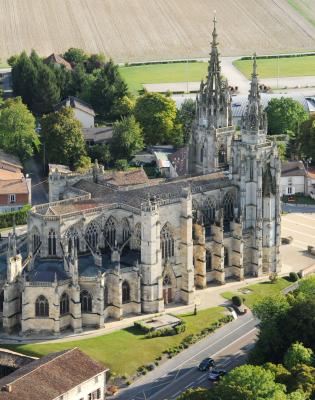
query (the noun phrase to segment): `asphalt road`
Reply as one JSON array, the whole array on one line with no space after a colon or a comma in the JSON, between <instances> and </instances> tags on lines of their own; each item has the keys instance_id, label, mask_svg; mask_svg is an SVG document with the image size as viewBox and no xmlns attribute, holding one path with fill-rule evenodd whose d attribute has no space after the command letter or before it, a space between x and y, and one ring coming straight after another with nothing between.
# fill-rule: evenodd
<instances>
[{"instance_id":1,"label":"asphalt road","mask_svg":"<svg viewBox=\"0 0 315 400\"><path fill-rule=\"evenodd\" d=\"M197 367L201 360L209 356L214 358L216 366L228 370L236 366L245 362L248 351L252 348L256 338L258 321L249 313L243 316L219 329L213 334L202 340L168 361L133 384L116 395L114 399L125 400L155 400L174 399L181 393L191 387L198 386L211 387L207 379L207 373L198 371Z\"/></svg>"}]
</instances>

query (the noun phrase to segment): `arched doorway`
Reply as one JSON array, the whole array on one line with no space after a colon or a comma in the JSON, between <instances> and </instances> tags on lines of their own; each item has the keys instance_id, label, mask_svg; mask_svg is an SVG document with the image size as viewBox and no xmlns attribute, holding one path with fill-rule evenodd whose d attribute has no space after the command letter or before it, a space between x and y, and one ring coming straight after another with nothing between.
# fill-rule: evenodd
<instances>
[{"instance_id":1,"label":"arched doorway","mask_svg":"<svg viewBox=\"0 0 315 400\"><path fill-rule=\"evenodd\" d=\"M172 292L172 283L170 278L169 275L166 275L163 279L163 294L164 304L166 305L172 302L173 301Z\"/></svg>"}]
</instances>

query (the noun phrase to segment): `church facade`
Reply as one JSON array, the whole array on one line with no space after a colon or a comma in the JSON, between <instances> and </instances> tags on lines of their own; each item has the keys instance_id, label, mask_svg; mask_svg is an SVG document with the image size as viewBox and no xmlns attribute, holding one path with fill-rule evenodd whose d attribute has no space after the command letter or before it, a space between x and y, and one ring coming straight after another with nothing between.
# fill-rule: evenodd
<instances>
[{"instance_id":1,"label":"church facade","mask_svg":"<svg viewBox=\"0 0 315 400\"><path fill-rule=\"evenodd\" d=\"M14 232L9 238L7 257L2 258L0 308L4 330L9 333L18 330L24 334L43 331L58 333L69 328L78 333L86 326L102 327L108 318L119 319L129 314L162 312L168 304L175 302L194 304L196 288L205 288L209 282L225 283L226 279L243 280L245 275L256 276L280 271L280 175L281 165L276 145L268 140L266 116L261 107L255 58L246 114L243 119L241 131L236 131L232 125L231 98L227 82L222 80L218 50L216 26L214 26L207 80L201 84L196 103L196 117L190 137L188 162L189 175L168 180L148 180L143 170L127 172L108 173L96 162L91 172L84 175L75 174L56 166L52 167L49 176L49 203L33 207L29 214L26 243L19 244Z\"/></svg>"}]
</instances>

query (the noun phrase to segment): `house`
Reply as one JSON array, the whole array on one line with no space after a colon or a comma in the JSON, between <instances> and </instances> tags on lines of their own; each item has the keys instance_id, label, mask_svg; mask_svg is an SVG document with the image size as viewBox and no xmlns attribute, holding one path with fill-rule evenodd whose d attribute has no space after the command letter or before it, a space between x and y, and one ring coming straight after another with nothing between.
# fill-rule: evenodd
<instances>
[{"instance_id":1,"label":"house","mask_svg":"<svg viewBox=\"0 0 315 400\"><path fill-rule=\"evenodd\" d=\"M47 64L52 64L56 67L59 68L63 66L64 68L68 70L72 70L72 65L61 56L55 53L52 53L52 54L45 59L44 58L44 63Z\"/></svg>"},{"instance_id":2,"label":"house","mask_svg":"<svg viewBox=\"0 0 315 400\"><path fill-rule=\"evenodd\" d=\"M84 129L85 128L93 128L94 126L94 121L95 113L92 107L87 103L75 97L71 96L70 96L65 99L56 105L55 105L54 109L55 111L59 111L62 107L71 107L74 111L75 116L81 123Z\"/></svg>"},{"instance_id":3,"label":"house","mask_svg":"<svg viewBox=\"0 0 315 400\"><path fill-rule=\"evenodd\" d=\"M302 161L290 161L282 163L281 169L281 195L293 195L299 193L308 194L308 181L307 176L308 176Z\"/></svg>"},{"instance_id":4,"label":"house","mask_svg":"<svg viewBox=\"0 0 315 400\"><path fill-rule=\"evenodd\" d=\"M18 158L12 155L6 153L0 150L0 212L16 211L27 204L31 204L31 178L25 177L22 171L23 168Z\"/></svg>"},{"instance_id":5,"label":"house","mask_svg":"<svg viewBox=\"0 0 315 400\"><path fill-rule=\"evenodd\" d=\"M104 400L106 388L106 372L109 370L101 364L93 360L88 356L77 348L72 349L50 354L39 359L33 361L23 366L0 380L0 400Z\"/></svg>"},{"instance_id":6,"label":"house","mask_svg":"<svg viewBox=\"0 0 315 400\"><path fill-rule=\"evenodd\" d=\"M168 158L170 162L170 175L173 177L182 176L187 175L188 171L187 170L188 148L187 147L183 147L179 149L176 152L169 155Z\"/></svg>"},{"instance_id":7,"label":"house","mask_svg":"<svg viewBox=\"0 0 315 400\"><path fill-rule=\"evenodd\" d=\"M97 127L83 128L83 134L86 144L90 147L97 144L109 144L113 136L113 130L112 126L104 126L102 127Z\"/></svg>"},{"instance_id":8,"label":"house","mask_svg":"<svg viewBox=\"0 0 315 400\"><path fill-rule=\"evenodd\" d=\"M308 177L308 192L310 196L314 199L315 199L315 167L308 167L307 173Z\"/></svg>"}]
</instances>

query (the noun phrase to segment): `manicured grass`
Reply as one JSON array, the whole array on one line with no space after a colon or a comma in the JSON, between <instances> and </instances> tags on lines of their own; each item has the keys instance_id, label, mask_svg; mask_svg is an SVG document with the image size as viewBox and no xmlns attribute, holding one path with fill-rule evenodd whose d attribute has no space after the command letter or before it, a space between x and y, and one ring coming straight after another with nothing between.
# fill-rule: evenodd
<instances>
[{"instance_id":1,"label":"manicured grass","mask_svg":"<svg viewBox=\"0 0 315 400\"><path fill-rule=\"evenodd\" d=\"M284 278L279 278L276 283L272 283L268 281L246 286L240 289L236 292L232 292L228 291L221 294L223 297L230 300L235 294L241 297L245 300L245 304L250 308L252 307L254 303L261 299L265 297L274 295L278 294L285 288L293 283ZM248 289L252 291L251 293L247 294L242 293L242 289Z\"/></svg>"},{"instance_id":2,"label":"manicured grass","mask_svg":"<svg viewBox=\"0 0 315 400\"><path fill-rule=\"evenodd\" d=\"M209 326L223 316L223 307L217 307L204 310L198 311L197 315L187 314L180 316L186 321L186 331L180 334L174 336L146 339L142 333L137 329L133 327L121 330L105 335L88 339L78 340L69 342L42 344L12 345L7 345L1 346L30 355L39 356L69 348L78 347L93 358L108 366L112 372L131 375L136 371L139 366L147 364L151 362L169 347L178 345L182 339L191 334L196 333Z\"/></svg>"},{"instance_id":3,"label":"manicured grass","mask_svg":"<svg viewBox=\"0 0 315 400\"><path fill-rule=\"evenodd\" d=\"M315 72L315 56L304 56L300 57L296 57L264 59L257 59L258 73L260 78L277 78L279 72L279 77L311 76L314 76ZM237 68L249 79L250 79L252 71L252 60L237 60L232 63ZM279 68L277 67L279 62Z\"/></svg>"},{"instance_id":4,"label":"manicured grass","mask_svg":"<svg viewBox=\"0 0 315 400\"><path fill-rule=\"evenodd\" d=\"M119 69L120 73L127 83L130 91L135 93L143 88L142 84L149 83L162 83L185 82L201 81L201 79L205 77L207 73L207 68L208 64L205 62L180 62L182 63L156 64L121 67Z\"/></svg>"}]
</instances>

